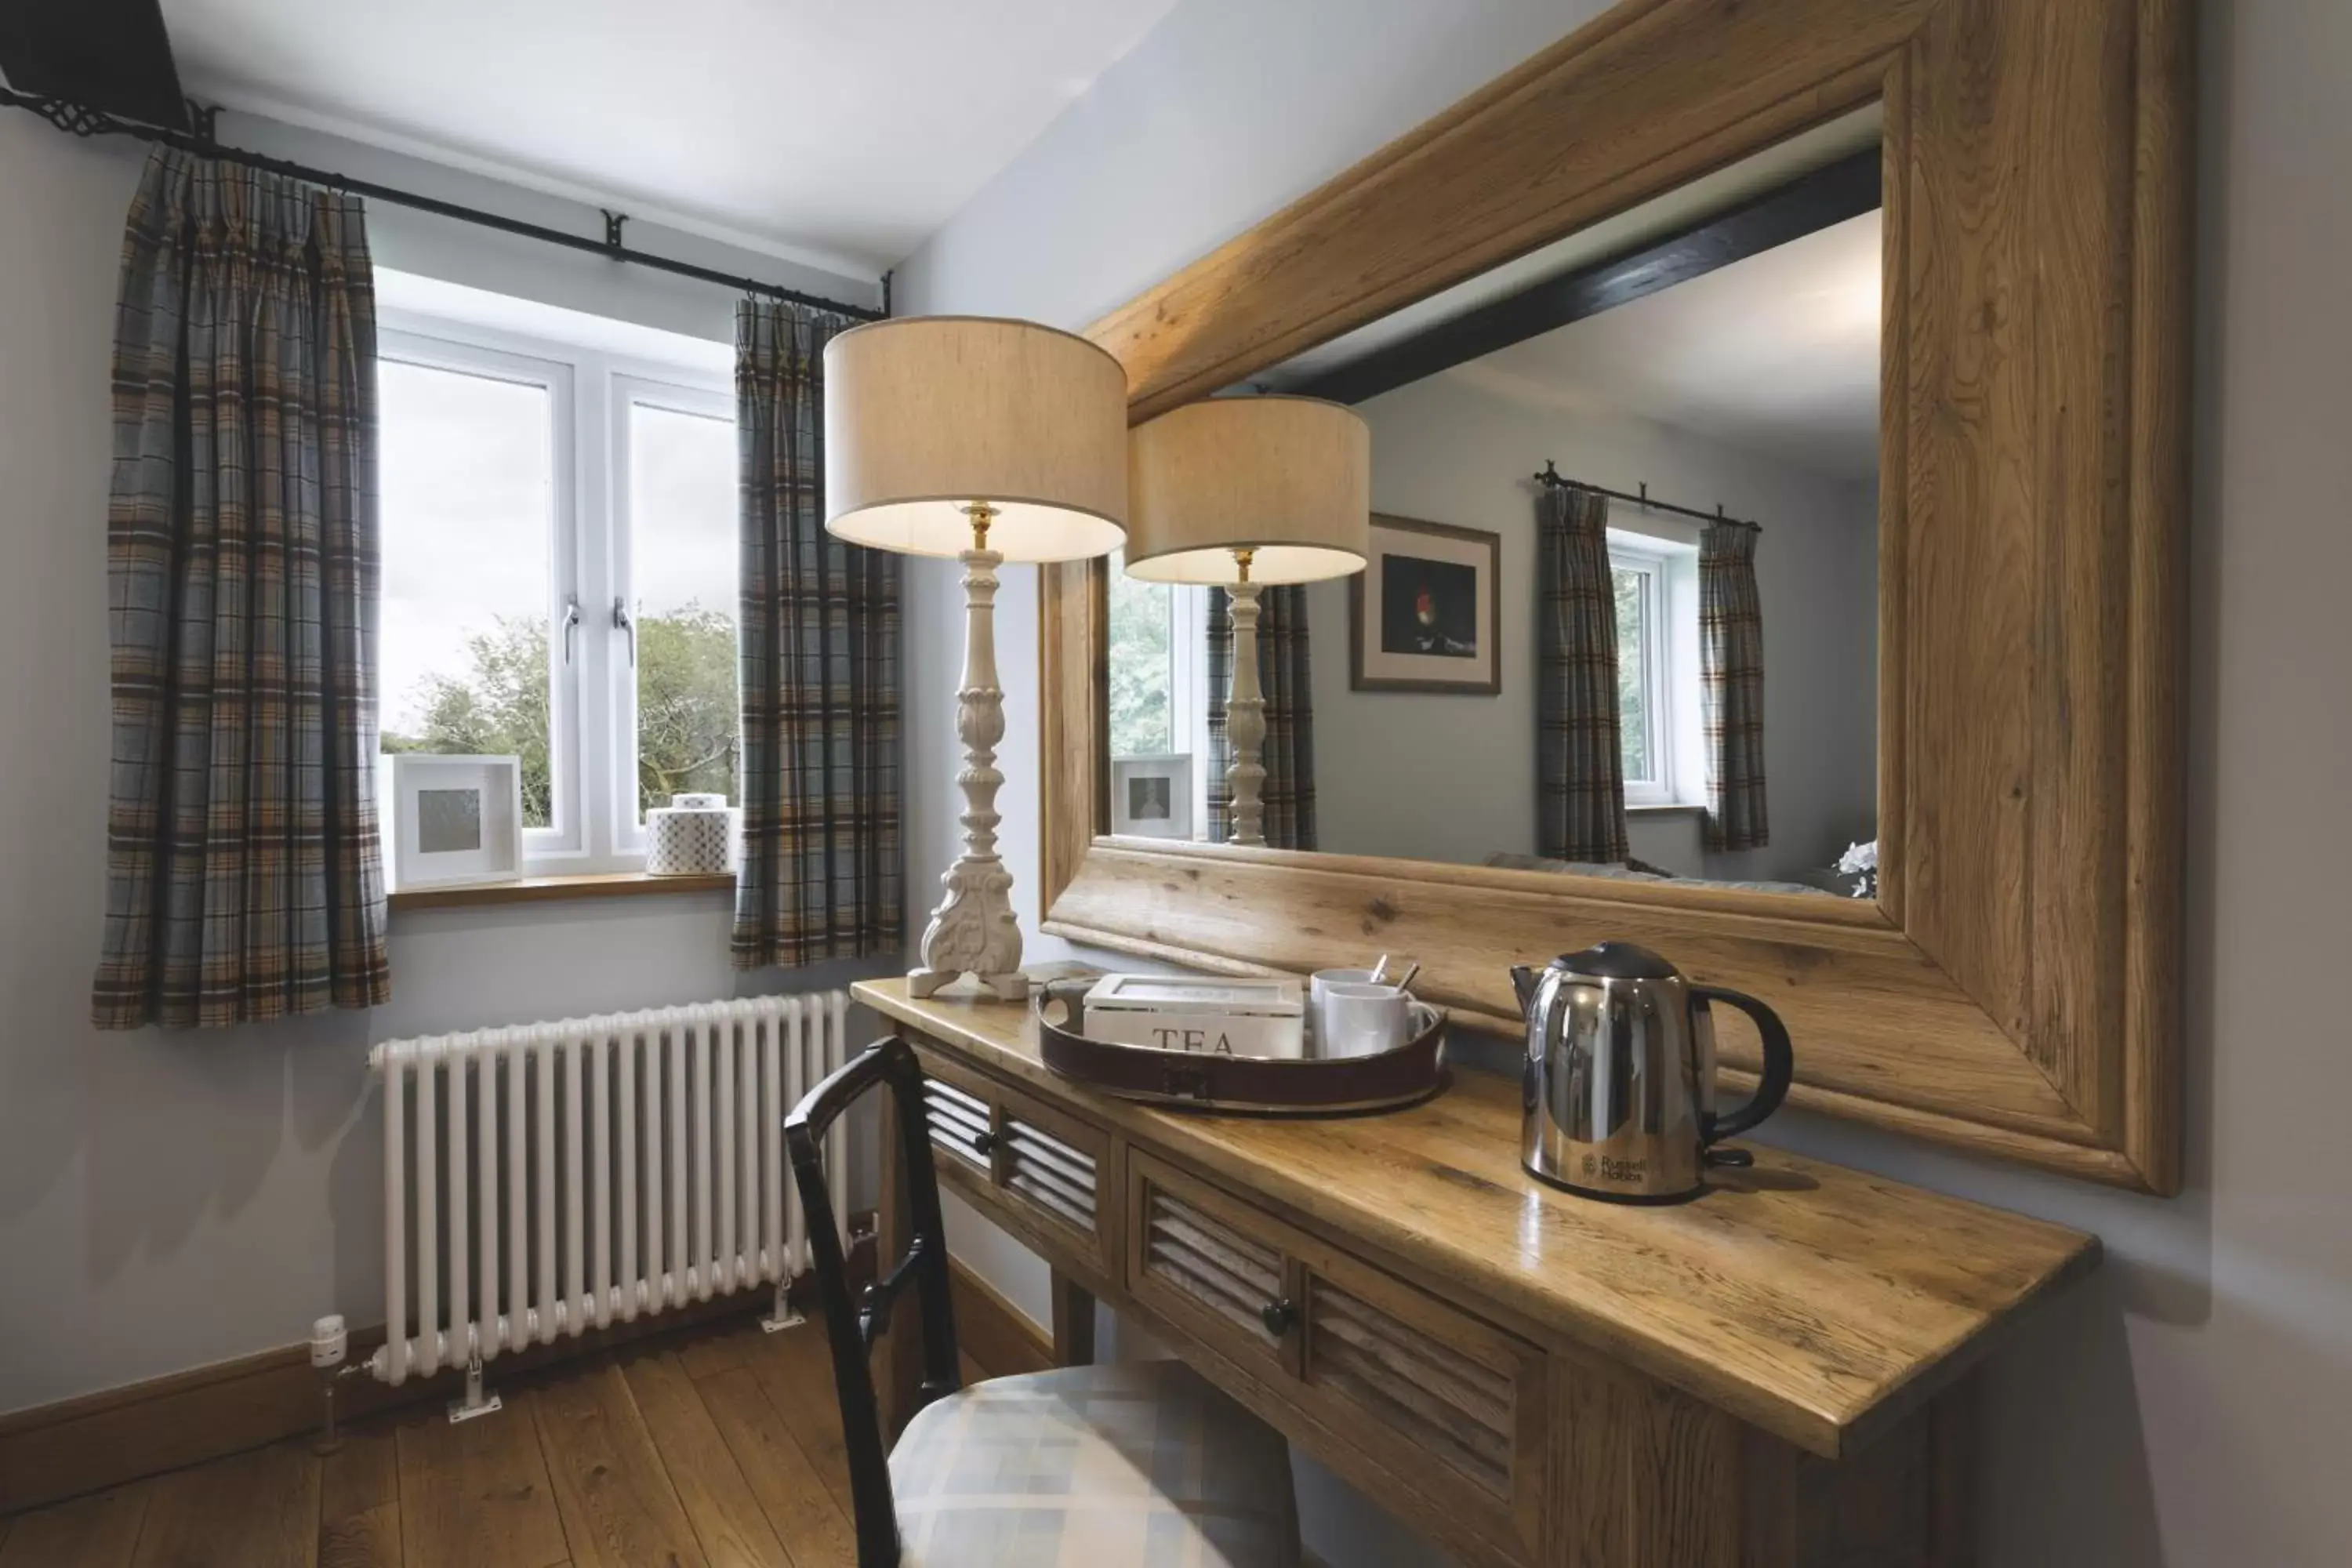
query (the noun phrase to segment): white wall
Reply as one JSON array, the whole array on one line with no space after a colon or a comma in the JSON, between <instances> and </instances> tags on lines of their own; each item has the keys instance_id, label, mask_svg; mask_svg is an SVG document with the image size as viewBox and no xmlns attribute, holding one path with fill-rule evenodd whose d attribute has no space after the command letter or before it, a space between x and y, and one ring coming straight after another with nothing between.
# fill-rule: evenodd
<instances>
[{"instance_id":1,"label":"white wall","mask_svg":"<svg viewBox=\"0 0 2352 1568\"><path fill-rule=\"evenodd\" d=\"M1348 583L1336 581L1308 587L1318 843L1322 850L1480 864L1496 850L1532 855L1538 849L1536 544L1531 476L1549 458L1572 476L1630 492L1645 480L1658 496L1702 504L1717 501L1768 522L1756 562L1765 635L1766 754L1771 843L1758 850L1706 854L1694 814L1637 814L1640 857L1680 874L1722 879L1783 879L1829 865L1849 842L1875 836L1875 514L1851 486L1645 419L1563 412L1491 387L1475 376L1447 373L1401 387L1358 406L1372 430L1372 493L1375 510L1501 535L1500 696L1351 691ZM1618 503L1611 525L1696 543L1696 525ZM1696 645L1679 650L1694 732L1680 739L1698 777Z\"/></svg>"},{"instance_id":2,"label":"white wall","mask_svg":"<svg viewBox=\"0 0 2352 1568\"><path fill-rule=\"evenodd\" d=\"M2352 839L2336 828L2352 750L2343 679L2352 654L2341 584L2352 579L2352 443L2344 438L2352 330L2342 279L2352 244L2351 6L2266 0L2203 0L2201 15L2194 511L2189 640L2189 868L2183 1020L2189 1079L2189 1189L2169 1202L2125 1194L1792 1114L1774 1135L1812 1152L2098 1232L2109 1251L2095 1277L2021 1326L1990 1367L1984 1560L2001 1568L2224 1568L2352 1563L2352 1491L2342 1481L2352 1438L2352 1212L2339 1171L2352 1061L2329 986L2351 936ZM1012 311L1076 328L1558 37L1598 8L1590 3L1187 0L900 273L909 309ZM916 573L908 659L912 881L919 893L953 852L950 693L952 570ZM1034 918L1034 597L1021 573L1003 600L1013 859L1028 919ZM1374 1512L1312 1482L1309 1528L1333 1563L1414 1560Z\"/></svg>"},{"instance_id":3,"label":"white wall","mask_svg":"<svg viewBox=\"0 0 2352 1568\"><path fill-rule=\"evenodd\" d=\"M105 534L111 433L108 380L121 227L143 150L121 142L78 142L16 112L0 113L0 820L10 829L0 862L0 1413L299 1341L317 1314L340 1310L359 1324L382 1321L380 1147L363 1063L370 1042L413 1034L842 982L839 970L735 975L728 957L730 899L718 894L396 915L391 927L394 1002L383 1009L203 1034L99 1033L87 1021L101 924L109 719ZM731 341L731 295L379 206L370 221L380 263ZM468 201L496 202L483 182L234 118L224 137ZM717 257L705 246L696 258L864 299L857 280L824 278L758 256ZM515 192L503 209L593 233L594 213Z\"/></svg>"}]
</instances>

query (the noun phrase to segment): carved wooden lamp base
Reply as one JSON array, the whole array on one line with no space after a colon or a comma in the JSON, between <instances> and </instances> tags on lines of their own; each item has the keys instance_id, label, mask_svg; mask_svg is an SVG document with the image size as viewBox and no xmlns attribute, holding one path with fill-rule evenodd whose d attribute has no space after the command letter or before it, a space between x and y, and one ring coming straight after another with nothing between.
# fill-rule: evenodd
<instances>
[{"instance_id":1,"label":"carved wooden lamp base","mask_svg":"<svg viewBox=\"0 0 2352 1568\"><path fill-rule=\"evenodd\" d=\"M995 747L1003 736L1004 722L993 639L993 603L1002 555L985 547L994 509L983 501L969 506L974 546L959 556L965 569L967 637L962 682L959 692L958 731L966 753L958 780L965 797L963 851L941 879L946 897L932 913L920 942L919 965L908 973L910 994L927 998L968 972L1002 1001L1025 1001L1028 992L1027 978L1020 973L1022 941L1009 897L1013 879L996 850L996 831L1001 820L994 800L1004 778L995 765Z\"/></svg>"},{"instance_id":2,"label":"carved wooden lamp base","mask_svg":"<svg viewBox=\"0 0 2352 1568\"><path fill-rule=\"evenodd\" d=\"M1028 997L1028 979L1020 970L1022 940L1009 898L1013 879L992 852L982 861L968 851L941 877L947 894L925 929L919 949L920 963L908 973L909 994L918 998L928 998L968 972L975 975L982 987L1004 1002L1024 1002Z\"/></svg>"}]
</instances>

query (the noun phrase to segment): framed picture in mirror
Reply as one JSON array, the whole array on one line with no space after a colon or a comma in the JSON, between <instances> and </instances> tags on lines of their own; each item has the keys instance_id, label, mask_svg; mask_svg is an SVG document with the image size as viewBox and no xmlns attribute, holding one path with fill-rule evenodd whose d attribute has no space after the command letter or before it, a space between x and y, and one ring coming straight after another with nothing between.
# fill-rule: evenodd
<instances>
[{"instance_id":1,"label":"framed picture in mirror","mask_svg":"<svg viewBox=\"0 0 2352 1568\"><path fill-rule=\"evenodd\" d=\"M1364 572L1349 579L1350 689L1499 695L1503 686L1497 646L1501 625L1501 537L1498 533L1375 513L1371 521L1370 558Z\"/></svg>"},{"instance_id":2,"label":"framed picture in mirror","mask_svg":"<svg viewBox=\"0 0 2352 1568\"><path fill-rule=\"evenodd\" d=\"M1192 758L1187 753L1117 758L1112 763L1112 802L1113 831L1128 836L1183 839L1192 837L1194 785Z\"/></svg>"}]
</instances>

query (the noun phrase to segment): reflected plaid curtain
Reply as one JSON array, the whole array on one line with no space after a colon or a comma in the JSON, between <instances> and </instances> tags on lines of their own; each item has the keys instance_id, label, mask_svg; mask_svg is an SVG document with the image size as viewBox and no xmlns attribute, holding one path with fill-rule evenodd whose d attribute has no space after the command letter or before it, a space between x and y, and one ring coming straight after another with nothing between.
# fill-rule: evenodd
<instances>
[{"instance_id":1,"label":"reflected plaid curtain","mask_svg":"<svg viewBox=\"0 0 2352 1568\"><path fill-rule=\"evenodd\" d=\"M1703 703L1707 753L1706 843L1713 850L1742 850L1769 843L1763 724L1763 640L1759 598L1753 564L1759 531L1739 524L1709 524L1702 531L1699 580Z\"/></svg>"},{"instance_id":2,"label":"reflected plaid curtain","mask_svg":"<svg viewBox=\"0 0 2352 1568\"><path fill-rule=\"evenodd\" d=\"M1308 636L1304 587L1271 586L1261 590L1257 642L1266 732L1261 756L1266 773L1262 787L1265 838L1270 847L1311 850L1317 848ZM1226 734L1226 700L1231 683L1233 640L1228 595L1223 588L1211 588L1207 631L1210 749L1208 784L1210 841L1226 842L1234 834L1231 789L1227 777L1233 753Z\"/></svg>"},{"instance_id":3,"label":"reflected plaid curtain","mask_svg":"<svg viewBox=\"0 0 2352 1568\"><path fill-rule=\"evenodd\" d=\"M384 895L375 803L375 617L379 574L373 279L361 201L298 182L159 148L150 157L125 227L113 371L114 466L108 521L112 731L106 921L92 1010L99 1027L210 1027L388 1000Z\"/></svg>"},{"instance_id":4,"label":"reflected plaid curtain","mask_svg":"<svg viewBox=\"0 0 2352 1568\"><path fill-rule=\"evenodd\" d=\"M1614 593L1606 538L1609 498L1579 487L1548 487L1537 496L1540 640L1538 678L1538 854L1548 858L1612 864L1624 862L1629 853L1624 802Z\"/></svg>"},{"instance_id":5,"label":"reflected plaid curtain","mask_svg":"<svg viewBox=\"0 0 2352 1568\"><path fill-rule=\"evenodd\" d=\"M780 301L747 300L739 305L737 379L740 493L740 671L743 845L731 946L735 967L748 969L899 951L902 946L898 651L901 568L896 554L843 543L824 529L823 348L846 320Z\"/></svg>"}]
</instances>

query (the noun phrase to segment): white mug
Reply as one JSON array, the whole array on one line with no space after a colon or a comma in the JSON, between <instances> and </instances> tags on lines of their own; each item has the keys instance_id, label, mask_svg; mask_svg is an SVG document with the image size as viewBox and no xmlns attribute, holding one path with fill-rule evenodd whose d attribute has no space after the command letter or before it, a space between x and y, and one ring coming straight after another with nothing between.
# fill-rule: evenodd
<instances>
[{"instance_id":1,"label":"white mug","mask_svg":"<svg viewBox=\"0 0 2352 1568\"><path fill-rule=\"evenodd\" d=\"M1318 1055L1328 1059L1377 1054L1402 1047L1411 1037L1412 997L1398 986L1350 981L1335 981L1326 984L1318 1022Z\"/></svg>"},{"instance_id":2,"label":"white mug","mask_svg":"<svg viewBox=\"0 0 2352 1568\"><path fill-rule=\"evenodd\" d=\"M1329 987L1336 984L1363 984L1370 982L1372 971L1363 969L1327 969L1313 973L1310 977L1307 1015L1312 1033L1318 1041L1324 1032L1323 1008ZM1318 1055L1322 1054L1310 1040L1310 1047Z\"/></svg>"}]
</instances>

